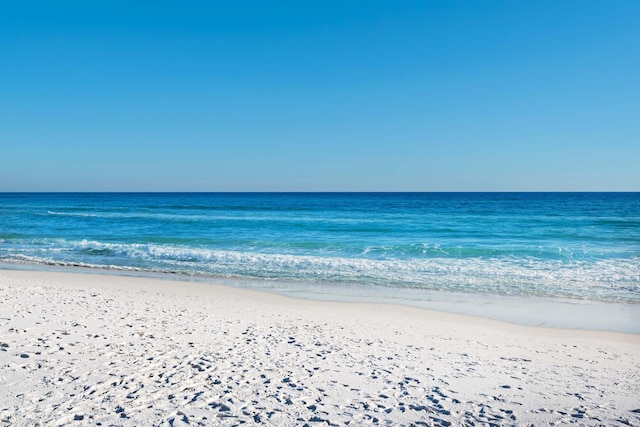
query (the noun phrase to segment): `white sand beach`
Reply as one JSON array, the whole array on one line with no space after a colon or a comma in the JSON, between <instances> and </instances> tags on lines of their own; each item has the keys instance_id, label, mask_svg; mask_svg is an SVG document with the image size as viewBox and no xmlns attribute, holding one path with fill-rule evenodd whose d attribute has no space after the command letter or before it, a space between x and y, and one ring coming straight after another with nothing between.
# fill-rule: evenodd
<instances>
[{"instance_id":1,"label":"white sand beach","mask_svg":"<svg viewBox=\"0 0 640 427\"><path fill-rule=\"evenodd\" d=\"M254 425L538 425L574 423L581 425L640 425L640 335L618 333L526 327L478 318L400 306L308 301L210 284L95 274L0 270L0 422L4 425Z\"/></svg>"}]
</instances>

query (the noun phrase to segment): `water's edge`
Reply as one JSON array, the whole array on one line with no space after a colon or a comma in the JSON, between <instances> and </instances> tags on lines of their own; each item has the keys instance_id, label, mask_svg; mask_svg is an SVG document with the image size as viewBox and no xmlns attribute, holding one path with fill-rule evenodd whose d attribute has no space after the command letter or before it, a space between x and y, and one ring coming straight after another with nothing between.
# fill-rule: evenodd
<instances>
[{"instance_id":1,"label":"water's edge","mask_svg":"<svg viewBox=\"0 0 640 427\"><path fill-rule=\"evenodd\" d=\"M116 270L105 268L96 268L22 263L0 262L0 270L43 271L109 275L131 277L143 277L169 281L186 281L212 284L261 291L301 299L334 302L349 302L400 305L458 314L476 316L521 325L565 329L593 330L640 334L640 304L616 303L607 303L595 301L552 298L494 295L445 291L431 291L385 287L377 288L366 286L342 286L335 284L278 280L234 278L189 275L178 273Z\"/></svg>"}]
</instances>

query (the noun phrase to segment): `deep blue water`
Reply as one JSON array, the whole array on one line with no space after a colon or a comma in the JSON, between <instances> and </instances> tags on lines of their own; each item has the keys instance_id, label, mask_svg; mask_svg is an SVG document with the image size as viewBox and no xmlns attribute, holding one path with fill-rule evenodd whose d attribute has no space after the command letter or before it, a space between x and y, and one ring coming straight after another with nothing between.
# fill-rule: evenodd
<instances>
[{"instance_id":1,"label":"deep blue water","mask_svg":"<svg viewBox=\"0 0 640 427\"><path fill-rule=\"evenodd\" d=\"M496 295L532 296L640 304L640 193L213 193L94 193L16 194L0 194L0 262L76 266L132 271L177 273L195 276L258 279L269 279L269 283L294 282L331 288L383 289L388 293L405 289Z\"/></svg>"}]
</instances>

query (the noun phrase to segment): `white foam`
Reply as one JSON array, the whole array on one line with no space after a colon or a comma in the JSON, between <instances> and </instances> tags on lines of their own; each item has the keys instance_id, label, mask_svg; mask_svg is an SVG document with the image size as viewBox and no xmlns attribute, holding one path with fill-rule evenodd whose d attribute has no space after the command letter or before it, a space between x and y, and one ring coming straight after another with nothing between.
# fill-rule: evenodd
<instances>
[{"instance_id":1,"label":"white foam","mask_svg":"<svg viewBox=\"0 0 640 427\"><path fill-rule=\"evenodd\" d=\"M335 283L374 287L411 288L485 294L554 297L640 303L640 258L585 260L559 260L528 257L470 258L437 257L409 259L379 259L332 256L299 255L212 249L171 245L110 243L88 240L70 242L59 239L43 241L43 246L37 248L38 257L33 256L33 245L27 254L16 249L5 250L9 258L49 264L81 265L154 271L166 271L227 277L261 278L265 279ZM87 254L81 259L74 253L77 249L107 251L109 256Z\"/></svg>"},{"instance_id":2,"label":"white foam","mask_svg":"<svg viewBox=\"0 0 640 427\"><path fill-rule=\"evenodd\" d=\"M91 213L68 212L66 212L48 211L46 212L50 215L62 216L83 217L97 217L101 215Z\"/></svg>"}]
</instances>

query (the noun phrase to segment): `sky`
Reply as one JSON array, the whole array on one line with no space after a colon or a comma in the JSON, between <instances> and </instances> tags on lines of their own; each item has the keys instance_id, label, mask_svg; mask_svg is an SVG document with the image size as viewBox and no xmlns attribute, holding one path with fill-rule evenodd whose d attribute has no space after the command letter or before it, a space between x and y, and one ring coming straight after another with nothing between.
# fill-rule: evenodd
<instances>
[{"instance_id":1,"label":"sky","mask_svg":"<svg viewBox=\"0 0 640 427\"><path fill-rule=\"evenodd\" d=\"M0 1L0 191L640 191L640 2L636 0L524 1L242 1Z\"/></svg>"}]
</instances>

